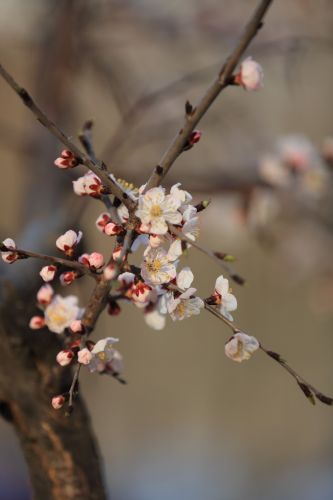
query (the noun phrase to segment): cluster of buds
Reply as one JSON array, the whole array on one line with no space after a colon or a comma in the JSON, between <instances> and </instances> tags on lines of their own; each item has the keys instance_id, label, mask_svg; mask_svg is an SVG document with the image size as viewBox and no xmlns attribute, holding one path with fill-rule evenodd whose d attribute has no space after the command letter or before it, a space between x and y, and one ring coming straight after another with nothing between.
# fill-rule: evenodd
<instances>
[{"instance_id":1,"label":"cluster of buds","mask_svg":"<svg viewBox=\"0 0 333 500\"><path fill-rule=\"evenodd\" d=\"M1 248L2 246L1 254L2 260L7 263L10 264L14 262L19 258L17 252L15 251L16 249L16 244L14 240L10 238L6 238L2 243Z\"/></svg>"},{"instance_id":2,"label":"cluster of buds","mask_svg":"<svg viewBox=\"0 0 333 500\"><path fill-rule=\"evenodd\" d=\"M90 196L96 198L100 198L105 191L101 181L97 175L92 172L88 172L88 173L74 181L73 182L73 187L74 193L80 196Z\"/></svg>"}]
</instances>

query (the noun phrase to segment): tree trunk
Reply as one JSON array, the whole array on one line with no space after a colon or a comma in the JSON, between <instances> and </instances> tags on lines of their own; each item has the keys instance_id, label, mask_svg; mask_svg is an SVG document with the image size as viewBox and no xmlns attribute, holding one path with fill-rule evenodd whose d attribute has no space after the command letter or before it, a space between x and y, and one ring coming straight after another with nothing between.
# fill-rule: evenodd
<instances>
[{"instance_id":1,"label":"tree trunk","mask_svg":"<svg viewBox=\"0 0 333 500\"><path fill-rule=\"evenodd\" d=\"M89 417L83 402L79 397L75 402L74 412L67 418L62 410L55 411L51 405L51 397L67 390L71 382L71 369L55 366L55 357L61 346L57 336L47 331L30 331L27 325L33 305L31 297L20 297L17 291L10 290L1 307L2 322L0 326L0 336L2 349L0 379L0 410L3 416L13 424L19 438L27 462L34 499L39 500L102 500L106 498L100 467L98 449L91 429Z\"/></svg>"}]
</instances>

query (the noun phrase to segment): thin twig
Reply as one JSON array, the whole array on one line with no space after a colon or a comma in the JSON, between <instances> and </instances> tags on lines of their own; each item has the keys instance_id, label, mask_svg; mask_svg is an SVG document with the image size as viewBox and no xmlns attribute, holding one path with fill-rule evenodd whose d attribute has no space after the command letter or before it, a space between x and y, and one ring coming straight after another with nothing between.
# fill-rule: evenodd
<instances>
[{"instance_id":1,"label":"thin twig","mask_svg":"<svg viewBox=\"0 0 333 500\"><path fill-rule=\"evenodd\" d=\"M200 120L223 89L229 84L230 78L240 59L250 43L255 36L262 25L262 20L267 10L271 4L273 0L262 0L254 13L237 45L223 66L218 75L197 105L190 113L186 113L185 120L182 128L176 136L156 167L154 169L146 185L145 192L151 188L159 185L175 161L182 152L192 132Z\"/></svg>"},{"instance_id":2,"label":"thin twig","mask_svg":"<svg viewBox=\"0 0 333 500\"><path fill-rule=\"evenodd\" d=\"M16 249L7 247L2 243L0 246L0 251L4 252L8 251L12 251L12 252L17 254L21 257L26 258L35 258L40 260L44 260L55 264L59 264L72 269L78 270L80 273L85 274L98 280L98 275L94 273L88 268L82 264L76 261L54 256L49 255L20 249Z\"/></svg>"},{"instance_id":3,"label":"thin twig","mask_svg":"<svg viewBox=\"0 0 333 500\"><path fill-rule=\"evenodd\" d=\"M315 404L315 397L320 401L325 404L329 405L333 405L333 399L330 397L325 395L308 382L291 367L285 360L281 355L273 351L266 349L260 341L259 345L261 350L267 355L271 358L275 360L280 366L288 372L297 383L302 391L312 404ZM213 306L208 304L204 300L205 308L216 317L221 320L232 330L233 334L240 332L245 332L236 326L233 322L229 320L223 315L219 312L217 308Z\"/></svg>"},{"instance_id":4,"label":"thin twig","mask_svg":"<svg viewBox=\"0 0 333 500\"><path fill-rule=\"evenodd\" d=\"M93 145L92 138L92 131L93 123L90 119L84 123L82 130L79 135L79 139L86 152L91 160L100 165L100 168L104 169L104 164L98 161L95 152ZM113 204L111 199L109 195L102 195L101 198L102 203L104 204L110 215L113 222L117 224L121 223L120 219L118 215L116 207Z\"/></svg>"},{"instance_id":5,"label":"thin twig","mask_svg":"<svg viewBox=\"0 0 333 500\"><path fill-rule=\"evenodd\" d=\"M227 254L221 254L221 252L215 252L209 249L205 248L201 246L181 232L178 228L170 224L168 226L171 233L173 234L183 241L191 245L199 251L206 255L213 260L221 267L222 267L231 279L236 283L241 285L245 283L245 279L241 276L234 272L232 268L223 260L222 255L224 256Z\"/></svg>"},{"instance_id":6,"label":"thin twig","mask_svg":"<svg viewBox=\"0 0 333 500\"><path fill-rule=\"evenodd\" d=\"M135 206L135 201L131 199L129 195L124 191L120 184L110 177L106 170L103 170L97 162L90 158L75 145L70 139L54 122L50 120L44 112L39 108L30 95L27 90L20 86L0 63L0 74L4 79L36 117L41 124L45 127L61 142L75 155L78 161L94 172L101 180L106 190L121 200L126 205L129 210L133 210Z\"/></svg>"}]
</instances>

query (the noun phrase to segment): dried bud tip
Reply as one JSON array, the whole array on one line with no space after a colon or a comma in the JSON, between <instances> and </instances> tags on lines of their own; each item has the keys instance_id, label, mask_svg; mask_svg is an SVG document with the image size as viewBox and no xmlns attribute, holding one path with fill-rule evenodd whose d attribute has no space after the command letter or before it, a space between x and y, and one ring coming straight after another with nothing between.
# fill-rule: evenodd
<instances>
[{"instance_id":1,"label":"dried bud tip","mask_svg":"<svg viewBox=\"0 0 333 500\"><path fill-rule=\"evenodd\" d=\"M241 276L237 274L233 274L232 276L231 274L231 279L236 283L240 285L244 285L246 282L246 280Z\"/></svg>"},{"instance_id":2,"label":"dried bud tip","mask_svg":"<svg viewBox=\"0 0 333 500\"><path fill-rule=\"evenodd\" d=\"M214 252L214 254L217 258L226 262L234 262L236 260L234 256L221 252Z\"/></svg>"}]
</instances>

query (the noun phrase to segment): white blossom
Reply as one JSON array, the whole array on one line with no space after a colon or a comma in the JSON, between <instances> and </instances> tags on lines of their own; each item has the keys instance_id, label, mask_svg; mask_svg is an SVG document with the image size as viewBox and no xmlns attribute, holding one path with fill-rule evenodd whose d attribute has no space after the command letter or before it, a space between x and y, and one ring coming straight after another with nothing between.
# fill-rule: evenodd
<instances>
[{"instance_id":1,"label":"white blossom","mask_svg":"<svg viewBox=\"0 0 333 500\"><path fill-rule=\"evenodd\" d=\"M57 267L54 265L50 265L48 266L44 266L39 273L42 278L45 282L48 282L53 280L56 272L57 271Z\"/></svg>"},{"instance_id":2,"label":"white blossom","mask_svg":"<svg viewBox=\"0 0 333 500\"><path fill-rule=\"evenodd\" d=\"M235 79L237 83L243 86L244 89L253 91L254 90L259 90L263 88L263 70L260 64L253 60L252 57L248 57L242 62L240 66L240 70Z\"/></svg>"},{"instance_id":3,"label":"white blossom","mask_svg":"<svg viewBox=\"0 0 333 500\"><path fill-rule=\"evenodd\" d=\"M150 310L144 314L144 318L147 325L153 329L158 331L163 329L165 327L166 319L165 315L160 312L157 306L152 310Z\"/></svg>"},{"instance_id":4,"label":"white blossom","mask_svg":"<svg viewBox=\"0 0 333 500\"><path fill-rule=\"evenodd\" d=\"M75 296L71 296L63 297L59 295L56 295L51 302L47 307L45 311L45 322L50 331L58 334L62 333L66 328L70 327L71 323L78 318L82 311L78 305L78 298Z\"/></svg>"},{"instance_id":5,"label":"white blossom","mask_svg":"<svg viewBox=\"0 0 333 500\"><path fill-rule=\"evenodd\" d=\"M220 304L220 313L224 316L231 321L233 321L233 318L230 313L231 312L237 309L237 300L235 296L231 292L228 279L224 278L221 274L216 280L215 287L215 291L217 294L219 299L218 303Z\"/></svg>"},{"instance_id":6,"label":"white blossom","mask_svg":"<svg viewBox=\"0 0 333 500\"><path fill-rule=\"evenodd\" d=\"M254 352L260 347L260 345L257 339L242 332L238 332L232 336L230 340L225 344L225 352L226 356L233 360L237 362L241 362L249 359Z\"/></svg>"},{"instance_id":7,"label":"white blossom","mask_svg":"<svg viewBox=\"0 0 333 500\"><path fill-rule=\"evenodd\" d=\"M122 357L119 352L114 349L113 346L114 343L118 342L118 339L112 337L108 337L97 342L91 352L92 358L88 365L89 370L92 372L98 371L99 372L109 371L113 372L118 373L122 371Z\"/></svg>"},{"instance_id":8,"label":"white blossom","mask_svg":"<svg viewBox=\"0 0 333 500\"><path fill-rule=\"evenodd\" d=\"M63 350L58 353L56 357L56 360L60 366L66 366L70 364L74 356L74 354L72 350L68 349L67 350Z\"/></svg>"},{"instance_id":9,"label":"white blossom","mask_svg":"<svg viewBox=\"0 0 333 500\"><path fill-rule=\"evenodd\" d=\"M165 195L165 189L161 187L157 187L149 190L144 194L139 196L138 207L137 211L135 213L144 224L150 224L150 232L153 234L164 235L168 230L168 223L175 224L179 224L182 218L181 214L178 210L182 202L173 195Z\"/></svg>"},{"instance_id":10,"label":"white blossom","mask_svg":"<svg viewBox=\"0 0 333 500\"><path fill-rule=\"evenodd\" d=\"M186 191L179 188L180 185L181 187L181 183L176 183L178 184L173 185L170 190L170 194L180 201L181 205L187 204L191 202L192 201L192 197L190 193Z\"/></svg>"},{"instance_id":11,"label":"white blossom","mask_svg":"<svg viewBox=\"0 0 333 500\"><path fill-rule=\"evenodd\" d=\"M200 297L193 297L197 289L191 287L194 277L190 268L186 267L181 270L176 279L177 286L185 291L181 294L177 293L166 294L165 298L167 309L173 320L182 320L191 316L200 314L201 310L204 306L204 303Z\"/></svg>"},{"instance_id":12,"label":"white blossom","mask_svg":"<svg viewBox=\"0 0 333 500\"><path fill-rule=\"evenodd\" d=\"M71 255L75 246L79 243L82 237L82 233L80 230L77 234L76 232L72 230L68 230L64 234L57 238L56 243L57 248L62 251L69 255Z\"/></svg>"},{"instance_id":13,"label":"white blossom","mask_svg":"<svg viewBox=\"0 0 333 500\"><path fill-rule=\"evenodd\" d=\"M93 357L93 355L89 349L88 348L84 348L78 351L78 362L84 365L88 365L91 361Z\"/></svg>"},{"instance_id":14,"label":"white blossom","mask_svg":"<svg viewBox=\"0 0 333 500\"><path fill-rule=\"evenodd\" d=\"M18 258L18 254L14 251L1 251L1 256L4 262L9 263L9 264L14 262ZM9 248L16 249L16 245L14 240L10 238L6 238L2 243L5 247Z\"/></svg>"},{"instance_id":15,"label":"white blossom","mask_svg":"<svg viewBox=\"0 0 333 500\"><path fill-rule=\"evenodd\" d=\"M176 268L174 264L169 259L167 253L163 248L160 247L155 249L151 249L146 253L144 257L144 261L141 267L141 274L144 280L149 284L157 285L169 282L176 277Z\"/></svg>"}]
</instances>

